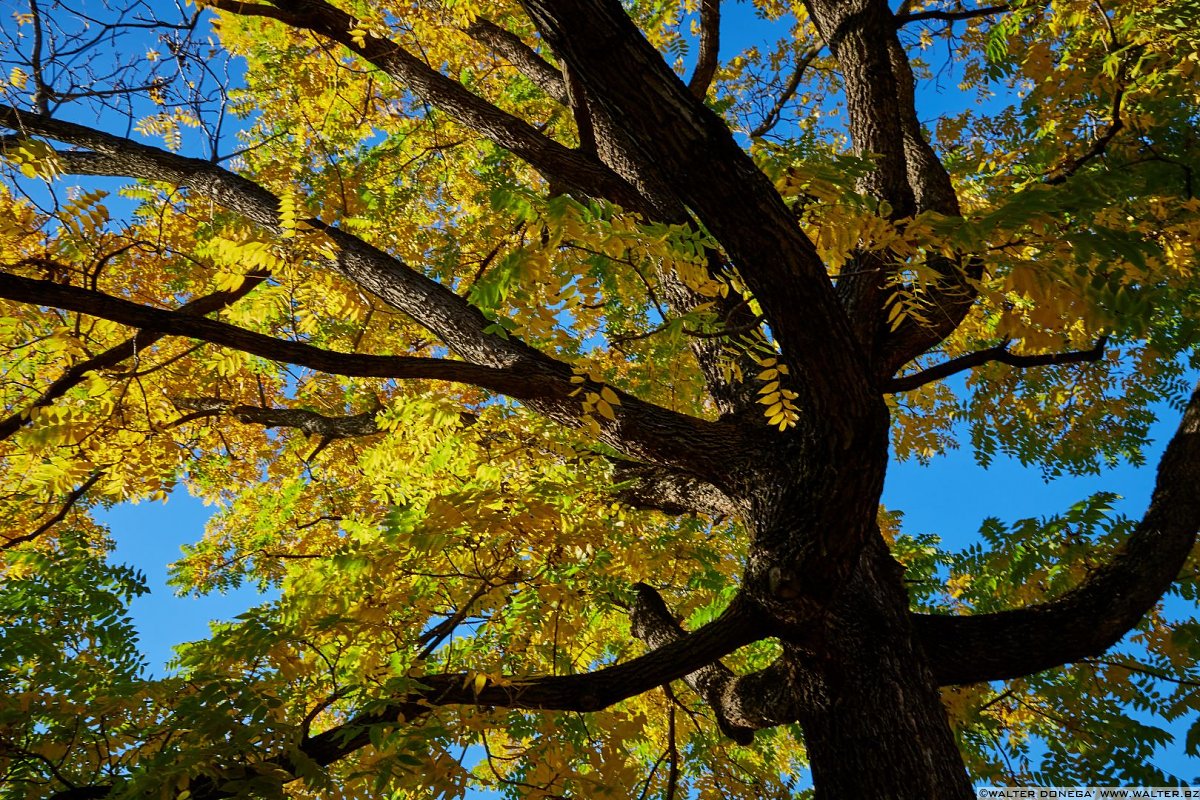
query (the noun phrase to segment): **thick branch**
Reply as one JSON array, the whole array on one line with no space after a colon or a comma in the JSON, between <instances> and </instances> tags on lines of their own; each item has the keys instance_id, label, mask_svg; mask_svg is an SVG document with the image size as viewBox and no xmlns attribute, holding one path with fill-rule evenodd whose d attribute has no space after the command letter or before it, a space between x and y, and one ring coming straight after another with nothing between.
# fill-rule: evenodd
<instances>
[{"instance_id":1,"label":"thick branch","mask_svg":"<svg viewBox=\"0 0 1200 800\"><path fill-rule=\"evenodd\" d=\"M233 403L219 398L195 398L176 398L174 402L178 406L193 411L175 424L205 417L218 416L229 416L247 424L254 424L269 428L280 427L297 429L308 435L316 435L329 439L337 439L368 436L379 432L375 411L346 416L330 416L306 409L290 408L271 408Z\"/></svg>"},{"instance_id":2,"label":"thick branch","mask_svg":"<svg viewBox=\"0 0 1200 800\"><path fill-rule=\"evenodd\" d=\"M1108 337L1102 336L1090 350L1043 354L1015 354L1008 351L1008 341L994 347L962 355L919 372L893 379L886 384L885 391L889 393L907 392L958 373L987 363L996 362L1019 368L1095 362L1103 358Z\"/></svg>"},{"instance_id":3,"label":"thick branch","mask_svg":"<svg viewBox=\"0 0 1200 800\"><path fill-rule=\"evenodd\" d=\"M300 758L285 754L255 764L247 774L264 775L273 767L293 776L302 774L305 765L313 763L324 767L370 744L372 727L402 725L426 716L432 707L453 705L540 710L595 711L668 683L767 635L761 616L738 597L716 621L633 660L581 675L509 678L500 683L489 681L476 692L473 675L460 673L430 675L414 678L414 688L406 694L384 702L340 725L301 740L297 746ZM188 786L192 800L217 800L237 794L228 783L242 775L224 769L225 780L199 778ZM116 789L106 784L72 788L51 797L66 798L105 798Z\"/></svg>"},{"instance_id":4,"label":"thick branch","mask_svg":"<svg viewBox=\"0 0 1200 800\"><path fill-rule=\"evenodd\" d=\"M60 165L68 173L128 177L165 182L184 187L236 212L273 233L282 234L278 216L279 198L258 184L206 161L186 157L97 130L46 116L19 112L12 107L0 105L0 126L42 136L85 148L90 152L63 151L58 154ZM325 230L340 248L335 268L427 328L459 354L476 361L505 367L533 351L523 350L513 339L506 340L484 332L491 322L465 300L403 262L345 232L311 219L307 223Z\"/></svg>"},{"instance_id":5,"label":"thick branch","mask_svg":"<svg viewBox=\"0 0 1200 800\"><path fill-rule=\"evenodd\" d=\"M1077 587L1055 600L1020 609L976 616L915 615L914 626L940 684L947 685L1014 678L1098 655L1113 645L1156 604L1184 566L1200 529L1200 418L1200 388L1199 384L1159 465L1156 486L1146 514L1116 556Z\"/></svg>"},{"instance_id":6,"label":"thick branch","mask_svg":"<svg viewBox=\"0 0 1200 800\"><path fill-rule=\"evenodd\" d=\"M568 104L575 122L579 143L580 150L594 156L598 156L599 152L594 122L592 118L592 111L587 99L584 88L568 65L564 65L563 72Z\"/></svg>"},{"instance_id":7,"label":"thick branch","mask_svg":"<svg viewBox=\"0 0 1200 800\"><path fill-rule=\"evenodd\" d=\"M914 188L908 181L902 114L904 107L912 105L912 96L905 92L892 63L889 45L896 36L892 13L884 0L807 0L806 5L819 33L837 60L844 81L850 132L855 153L875 154L875 168L860 180L860 190L890 204L896 217L901 218L915 214Z\"/></svg>"},{"instance_id":8,"label":"thick branch","mask_svg":"<svg viewBox=\"0 0 1200 800\"><path fill-rule=\"evenodd\" d=\"M799 687L805 686L804 680L797 680L787 659L782 657L769 667L751 675L739 677L717 659L683 676L683 680L713 709L719 728L724 735L743 745L752 743L755 730L795 722L803 711L797 702ZM685 639L687 635L674 619L659 593L646 584L637 584L638 597L631 618L633 634L655 650Z\"/></svg>"},{"instance_id":9,"label":"thick branch","mask_svg":"<svg viewBox=\"0 0 1200 800\"><path fill-rule=\"evenodd\" d=\"M736 142L724 121L689 91L631 21L618 0L525 0L524 7L558 58L569 65L606 117L628 138L639 161L650 165L720 243L764 310L770 327L792 365L802 396L800 403L831 420L862 412L878 399L869 393L865 363L816 250L799 228L773 185Z\"/></svg>"},{"instance_id":10,"label":"thick branch","mask_svg":"<svg viewBox=\"0 0 1200 800\"><path fill-rule=\"evenodd\" d=\"M548 138L524 121L500 109L466 89L463 85L433 69L422 60L393 42L368 34L357 41L351 32L359 27L354 17L320 0L278 0L272 4L282 12L273 17L295 28L309 30L342 45L457 121L513 153L536 169L552 183L583 195L604 198L625 206L636 206L642 199L631 186L598 161ZM246 13L246 4L217 0L216 6L235 13Z\"/></svg>"},{"instance_id":11,"label":"thick branch","mask_svg":"<svg viewBox=\"0 0 1200 800\"><path fill-rule=\"evenodd\" d=\"M370 727L422 718L432 706L465 705L546 710L595 711L677 679L766 635L761 619L738 599L716 620L639 658L588 674L507 680L503 685L490 682L476 693L469 677L461 674L428 676L417 679L424 686L367 713L361 714L344 724L302 741L299 748L311 761L325 766L370 743ZM286 755L275 761L294 775L296 769Z\"/></svg>"},{"instance_id":12,"label":"thick branch","mask_svg":"<svg viewBox=\"0 0 1200 800\"><path fill-rule=\"evenodd\" d=\"M516 35L483 18L477 18L464 30L472 38L490 48L498 55L504 58L549 96L561 103L566 103L566 87L561 72L547 62Z\"/></svg>"},{"instance_id":13,"label":"thick branch","mask_svg":"<svg viewBox=\"0 0 1200 800\"><path fill-rule=\"evenodd\" d=\"M720 41L720 8L721 0L702 0L700 12L700 40L695 68L688 84L689 91L699 99L705 98L717 70Z\"/></svg>"},{"instance_id":14,"label":"thick branch","mask_svg":"<svg viewBox=\"0 0 1200 800\"><path fill-rule=\"evenodd\" d=\"M737 517L741 511L733 500L719 489L695 476L663 468L657 465L638 463L614 459L614 479L623 486L615 492L618 499L634 508L660 511L670 514L700 513L715 517Z\"/></svg>"},{"instance_id":15,"label":"thick branch","mask_svg":"<svg viewBox=\"0 0 1200 800\"><path fill-rule=\"evenodd\" d=\"M928 210L951 217L960 215L957 197L947 171L926 138L916 109L915 78L905 49L898 37L896 19L885 0L805 0L819 32L837 60L845 85L850 130L855 152L873 154L874 167L859 183L860 190L890 205L889 216L896 221ZM893 332L884 320L897 288L891 277L901 264L886 254L862 253L860 266L837 283L838 293L861 343L872 355L878 376L888 377L914 357L938 343L956 329L973 303L972 270L963 268L956 259L930 255L926 263L939 278L924 290L933 311L929 324L908 324Z\"/></svg>"},{"instance_id":16,"label":"thick branch","mask_svg":"<svg viewBox=\"0 0 1200 800\"><path fill-rule=\"evenodd\" d=\"M493 322L454 292L393 257L353 235L312 218L305 223L326 233L339 249L332 267L388 304L404 312L439 337L452 350L471 361L512 377L519 371L518 383L547 381L555 386L566 385L572 368L512 337L502 338L487 331ZM131 177L177 184L239 213L269 231L281 234L278 197L255 183L204 160L189 158L76 124L0 105L0 126L88 148L91 152L59 151L60 166L69 173ZM733 426L708 422L656 406L621 392L616 421L601 420L601 439L633 458L683 464L707 474L723 465L713 464L707 453L728 448L739 434ZM552 392L526 402L532 409L558 421L573 425L579 416L580 402L566 393Z\"/></svg>"},{"instance_id":17,"label":"thick branch","mask_svg":"<svg viewBox=\"0 0 1200 800\"><path fill-rule=\"evenodd\" d=\"M60 377L51 383L35 401L20 412L13 414L0 422L0 441L9 438L32 419L30 410L49 406L73 387L81 383L88 372L109 369L134 356L138 349L147 349L165 335L161 333L149 333L130 338L93 357L69 367ZM224 308L248 294L266 278L266 272L255 272L247 275L240 286L232 290L215 292L188 302L172 313L188 314L202 316Z\"/></svg>"},{"instance_id":18,"label":"thick branch","mask_svg":"<svg viewBox=\"0 0 1200 800\"><path fill-rule=\"evenodd\" d=\"M208 318L145 306L95 291L0 272L0 297L20 302L60 308L106 319L143 330L198 339L276 361L295 364L331 374L359 377L445 380L473 385L524 399L572 391L574 387L567 381L557 382L547 376L523 375L510 370L481 366L467 362L433 358L366 355L325 350L308 344L278 339Z\"/></svg>"},{"instance_id":19,"label":"thick branch","mask_svg":"<svg viewBox=\"0 0 1200 800\"><path fill-rule=\"evenodd\" d=\"M469 705L546 710L595 711L677 679L767 635L766 623L743 601L737 598L717 620L630 661L593 672L578 675L507 679L502 685L490 683L477 694L462 674L425 676L417 680L428 688L417 690L396 704L417 703L432 705ZM390 710L361 716L338 729L327 731L306 742L305 749L325 764L348 752L340 742L347 729L396 720Z\"/></svg>"},{"instance_id":20,"label":"thick branch","mask_svg":"<svg viewBox=\"0 0 1200 800\"><path fill-rule=\"evenodd\" d=\"M468 28L468 33L511 58L519 68L571 107L579 132L580 148L572 151L543 136L526 123L494 107L390 41L367 35L362 45L350 35L353 18L321 1L278 0L268 16L313 31L345 46L455 118L517 155L545 175L554 189L607 198L650 219L679 224L691 223L675 192L665 184L653 160L643 157L622 126L593 103L592 95L577 78L574 66L564 62L560 78L550 78L550 66L516 37L491 23L478 21ZM725 356L718 347L697 345L695 349L722 412L735 410L726 400L719 363ZM664 275L664 286L678 285L672 304L682 313L712 299L694 296L673 275ZM261 7L228 1L224 7L236 13L259 13ZM708 18L715 37L716 21L709 10ZM728 304L731 299L722 297L718 304Z\"/></svg>"},{"instance_id":21,"label":"thick branch","mask_svg":"<svg viewBox=\"0 0 1200 800\"><path fill-rule=\"evenodd\" d=\"M598 158L633 186L644 199L642 206L625 209L640 213L648 220L694 226L694 221L653 165L640 158L636 146L620 126L613 123L602 106L594 102L569 66L553 67L513 34L485 20L478 19L466 29L469 35L507 57L516 67L553 97L570 108L575 119L581 150ZM727 381L729 360L740 360L743 372L750 373L754 363L720 343L693 342L692 347L718 410L722 413L734 413L755 400L754 394L742 391L747 387ZM735 295L711 298L691 290L671 268L658 269L659 284L664 298L676 313L684 314L698 307L716 303L717 314L732 323L750 316ZM722 265L715 256L709 266L709 276L719 277ZM714 32L719 21L710 17L707 23ZM755 320L743 333L758 326L760 320ZM715 70L716 49L711 54ZM705 34L705 42L713 38L713 34Z\"/></svg>"}]
</instances>

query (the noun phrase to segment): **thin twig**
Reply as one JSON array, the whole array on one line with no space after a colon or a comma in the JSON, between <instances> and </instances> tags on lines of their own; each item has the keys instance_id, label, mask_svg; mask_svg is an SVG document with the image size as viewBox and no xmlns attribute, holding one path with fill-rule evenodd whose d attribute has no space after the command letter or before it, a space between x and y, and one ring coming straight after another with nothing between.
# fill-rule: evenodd
<instances>
[{"instance_id":1,"label":"thin twig","mask_svg":"<svg viewBox=\"0 0 1200 800\"><path fill-rule=\"evenodd\" d=\"M1124 123L1121 117L1121 109L1125 89L1118 90L1114 96L1111 121L1103 133L1098 136L1082 154L1065 162L1051 171L1050 175L1046 180L1047 184L1054 185L1063 183L1091 160L1103 154L1107 146L1112 140L1124 127Z\"/></svg>"},{"instance_id":2,"label":"thin twig","mask_svg":"<svg viewBox=\"0 0 1200 800\"><path fill-rule=\"evenodd\" d=\"M819 42L811 47L800 56L793 72L780 95L776 100L771 110L759 125L750 132L751 138L759 138L770 132L779 122L784 108L791 100L800 87L804 73L820 53L825 44Z\"/></svg>"},{"instance_id":3,"label":"thin twig","mask_svg":"<svg viewBox=\"0 0 1200 800\"><path fill-rule=\"evenodd\" d=\"M22 543L38 538L64 519L82 497L104 475L104 469L95 471L87 480L68 495L63 505L56 514L36 529L30 533L10 538L2 545L0 545L0 550L8 550Z\"/></svg>"}]
</instances>

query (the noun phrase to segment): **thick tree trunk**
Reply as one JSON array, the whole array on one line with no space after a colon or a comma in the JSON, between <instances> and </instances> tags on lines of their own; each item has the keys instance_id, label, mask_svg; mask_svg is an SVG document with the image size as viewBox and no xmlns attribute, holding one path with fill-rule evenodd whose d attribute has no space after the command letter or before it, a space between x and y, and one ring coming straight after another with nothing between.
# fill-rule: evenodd
<instances>
[{"instance_id":1,"label":"thick tree trunk","mask_svg":"<svg viewBox=\"0 0 1200 800\"><path fill-rule=\"evenodd\" d=\"M930 665L914 634L903 567L894 560L878 529L878 505L888 461L888 414L881 401L873 411L853 421L850 434L817 419L797 450L781 448L763 462L769 475L756 476L759 503L748 519L755 534L745 584L773 622L784 649L786 668L777 670L791 686L791 692L762 687L762 704L778 704L777 696L788 696L802 728L819 799L893 798L897 800L966 800L973 792Z\"/></svg>"},{"instance_id":2,"label":"thick tree trunk","mask_svg":"<svg viewBox=\"0 0 1200 800\"><path fill-rule=\"evenodd\" d=\"M819 800L870 798L902 800L961 800L974 796L931 671L923 653L914 642L900 570L879 541L868 549L850 586L840 595L835 614L823 634L822 649L814 669L823 684L825 702L805 713L801 722Z\"/></svg>"}]
</instances>

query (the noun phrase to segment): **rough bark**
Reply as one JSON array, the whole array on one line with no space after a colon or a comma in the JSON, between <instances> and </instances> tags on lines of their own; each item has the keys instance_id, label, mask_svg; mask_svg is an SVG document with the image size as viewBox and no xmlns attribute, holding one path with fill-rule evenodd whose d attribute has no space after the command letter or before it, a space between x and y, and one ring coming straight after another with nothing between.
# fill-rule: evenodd
<instances>
[{"instance_id":1,"label":"rough bark","mask_svg":"<svg viewBox=\"0 0 1200 800\"><path fill-rule=\"evenodd\" d=\"M881 540L875 539L863 556L859 569L839 597L822 632L820 651L813 657L823 678L828 702L801 715L801 720L819 798L923 798L927 800L962 800L974 796L940 699L932 670L911 635L907 594L901 581L902 571L891 558Z\"/></svg>"}]
</instances>

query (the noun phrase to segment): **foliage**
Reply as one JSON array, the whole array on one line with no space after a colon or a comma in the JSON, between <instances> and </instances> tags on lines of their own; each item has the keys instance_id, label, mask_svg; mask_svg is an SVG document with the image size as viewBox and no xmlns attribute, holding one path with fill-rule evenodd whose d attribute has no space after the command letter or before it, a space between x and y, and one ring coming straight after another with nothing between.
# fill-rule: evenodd
<instances>
[{"instance_id":1,"label":"foliage","mask_svg":"<svg viewBox=\"0 0 1200 800\"><path fill-rule=\"evenodd\" d=\"M16 13L1 47L7 184L0 196L0 366L0 513L6 519L0 577L0 769L6 798L48 797L95 785L111 796L463 797L470 787L492 787L511 797L791 797L807 759L799 725L764 728L749 744L726 737L706 700L680 679L592 711L488 701L531 676L578 676L642 653L629 628L640 582L651 583L689 632L720 619L751 576L756 527L744 507L647 501L637 467L667 463L671 443L735 420L766 442L803 440L826 379L798 355L774 299L734 239L686 202L646 205L568 184L576 159L595 154L602 121L572 107L570 78L518 4L340 2L317 24L294 2L258 5L219 1L169 17L164 8L107 9L99 38L64 5ZM897 25L919 79L956 80L963 107L942 109L928 132L958 196L957 206L901 208L872 187L886 157L852 145L847 79L807 5L758 0L755 13L782 34L771 47L726 46L704 98L766 178L838 292L887 263L879 341L936 331L960 297L964 314L870 388L887 401L893 455L926 461L967 440L981 463L1009 454L1053 477L1143 460L1150 425L1166 405L1183 409L1198 360L1197 40L1189 3L1018 1L982 14L907 1ZM1168 737L1159 725L1200 713L1194 555L1167 605L1158 604L1116 650L1032 675L941 689L967 769L980 782L1167 784L1146 759ZM978 545L948 553L934 534L904 531L899 512L878 509L879 528L907 572L913 611L951 615L995 612L1061 597L1121 550L1137 523L1110 513L1115 494L1100 494L1042 520L985 521ZM98 506L163 498L184 488L216 509L206 533L172 568L180 592L213 592L250 582L282 593L179 650L174 678L145 678L125 607L144 588L138 574L106 562L107 534L90 516ZM701 4L623 3L648 41L685 80L703 32ZM739 675L769 667L782 645L765 637L723 659ZM93 112L120 144L58 125ZM931 372L984 351L963 381ZM1186 748L1200 755L1200 725L1192 725ZM395 698L421 697L401 715Z\"/></svg>"}]
</instances>

